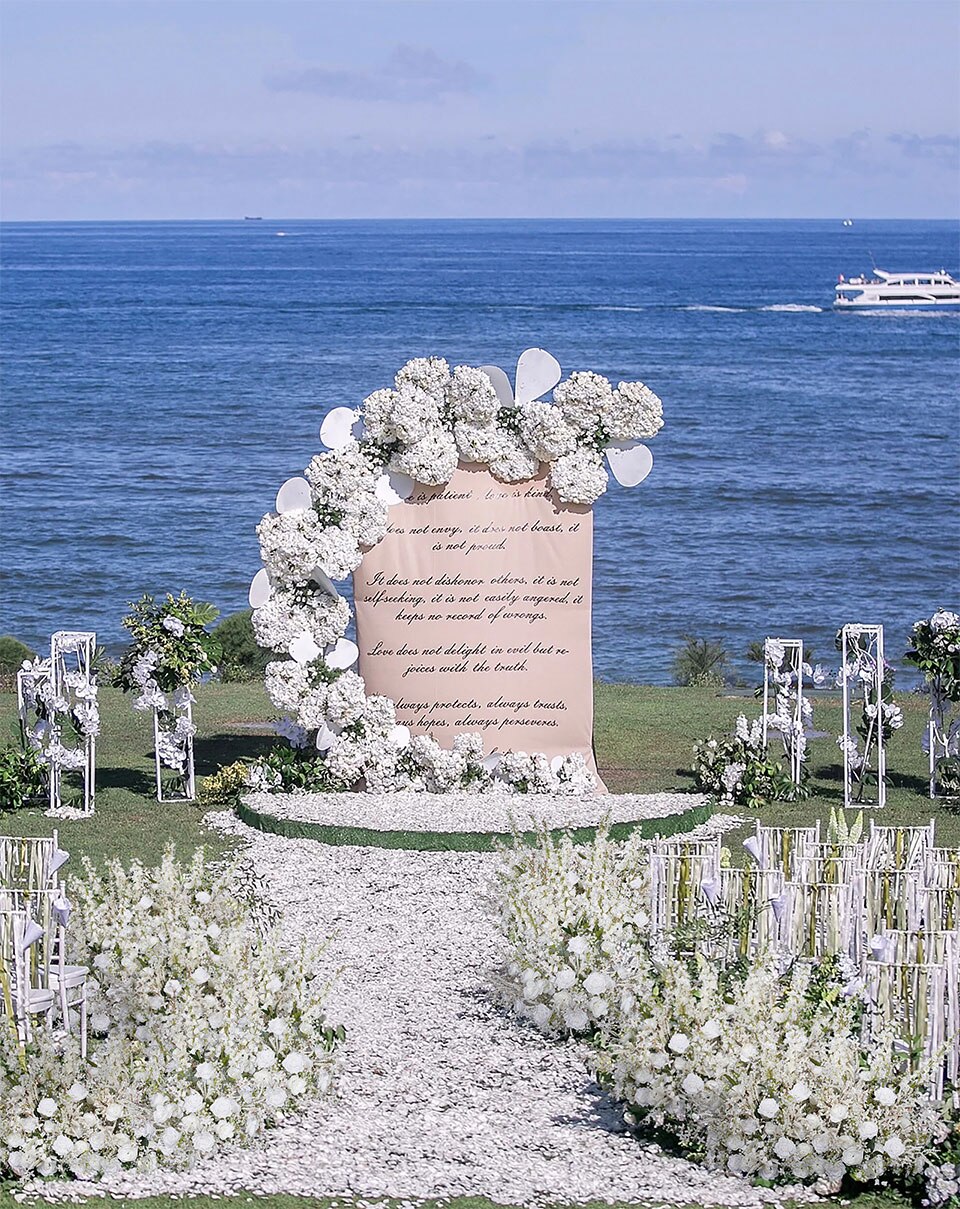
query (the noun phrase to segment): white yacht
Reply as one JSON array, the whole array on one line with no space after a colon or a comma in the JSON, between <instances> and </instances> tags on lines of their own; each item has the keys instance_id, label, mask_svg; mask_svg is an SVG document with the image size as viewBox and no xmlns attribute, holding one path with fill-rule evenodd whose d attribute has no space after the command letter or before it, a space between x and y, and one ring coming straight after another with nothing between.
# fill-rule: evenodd
<instances>
[{"instance_id":1,"label":"white yacht","mask_svg":"<svg viewBox=\"0 0 960 1209\"><path fill-rule=\"evenodd\" d=\"M891 273L874 268L872 277L860 276L848 279L841 275L835 288L835 308L864 308L897 307L910 309L931 306L960 306L960 283L944 270L925 273Z\"/></svg>"}]
</instances>

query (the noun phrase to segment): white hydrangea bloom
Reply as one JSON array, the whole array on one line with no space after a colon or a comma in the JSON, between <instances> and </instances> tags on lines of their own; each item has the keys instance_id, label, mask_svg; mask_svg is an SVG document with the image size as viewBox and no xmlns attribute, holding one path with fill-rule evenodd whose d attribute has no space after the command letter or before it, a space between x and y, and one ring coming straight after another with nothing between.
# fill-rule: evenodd
<instances>
[{"instance_id":1,"label":"white hydrangea bloom","mask_svg":"<svg viewBox=\"0 0 960 1209\"><path fill-rule=\"evenodd\" d=\"M444 428L434 427L423 437L394 454L390 468L407 474L417 482L429 485L438 485L447 483L457 467L459 459L457 447L453 437Z\"/></svg>"},{"instance_id":2,"label":"white hydrangea bloom","mask_svg":"<svg viewBox=\"0 0 960 1209\"><path fill-rule=\"evenodd\" d=\"M357 490L344 500L340 508L343 528L352 535L360 546L369 548L375 546L386 535L388 524L388 507L374 492L367 490Z\"/></svg>"},{"instance_id":3,"label":"white hydrangea bloom","mask_svg":"<svg viewBox=\"0 0 960 1209\"><path fill-rule=\"evenodd\" d=\"M552 465L551 482L560 499L567 503L591 504L606 491L609 479L601 454L590 448L579 448L557 459Z\"/></svg>"},{"instance_id":4,"label":"white hydrangea bloom","mask_svg":"<svg viewBox=\"0 0 960 1209\"><path fill-rule=\"evenodd\" d=\"M603 424L610 436L618 440L637 439L652 439L664 425L662 403L658 396L641 382L621 382L613 393L601 405L600 413Z\"/></svg>"},{"instance_id":5,"label":"white hydrangea bloom","mask_svg":"<svg viewBox=\"0 0 960 1209\"><path fill-rule=\"evenodd\" d=\"M518 436L506 430L501 430L489 464L490 473L503 482L523 482L535 476L539 469L539 461Z\"/></svg>"},{"instance_id":6,"label":"white hydrangea bloom","mask_svg":"<svg viewBox=\"0 0 960 1209\"><path fill-rule=\"evenodd\" d=\"M481 370L467 366L457 366L454 370L448 386L447 397L450 413L454 420L481 426L488 425L495 419L500 407L500 400L488 376Z\"/></svg>"},{"instance_id":7,"label":"white hydrangea bloom","mask_svg":"<svg viewBox=\"0 0 960 1209\"><path fill-rule=\"evenodd\" d=\"M290 643L304 632L309 633L318 646L322 647L336 642L346 631L350 617L349 607L342 597L333 598L318 588L314 590L304 588L294 591L283 589L276 589L266 603L252 612L252 623L255 637L259 645L269 650L288 653Z\"/></svg>"},{"instance_id":8,"label":"white hydrangea bloom","mask_svg":"<svg viewBox=\"0 0 960 1209\"><path fill-rule=\"evenodd\" d=\"M397 391L386 389L376 390L363 401L363 421L366 432L375 442L390 443L396 440L396 433L393 423L393 416L399 396Z\"/></svg>"},{"instance_id":9,"label":"white hydrangea bloom","mask_svg":"<svg viewBox=\"0 0 960 1209\"><path fill-rule=\"evenodd\" d=\"M577 442L577 433L567 421L561 409L545 401L537 400L524 405L521 412L520 427L523 440L534 455L542 461L552 461L573 450Z\"/></svg>"},{"instance_id":10,"label":"white hydrangea bloom","mask_svg":"<svg viewBox=\"0 0 960 1209\"><path fill-rule=\"evenodd\" d=\"M327 720L336 727L343 727L360 719L363 715L366 698L364 682L358 674L352 671L345 671L330 684L327 690Z\"/></svg>"},{"instance_id":11,"label":"white hydrangea bloom","mask_svg":"<svg viewBox=\"0 0 960 1209\"><path fill-rule=\"evenodd\" d=\"M612 387L606 378L590 371L577 371L555 388L553 397L570 426L579 433L586 433L596 428L604 410L611 406Z\"/></svg>"},{"instance_id":12,"label":"white hydrangea bloom","mask_svg":"<svg viewBox=\"0 0 960 1209\"><path fill-rule=\"evenodd\" d=\"M450 381L450 370L446 360L439 357L428 357L409 360L395 375L395 385L398 392L410 389L421 391L432 398L440 406L445 401Z\"/></svg>"},{"instance_id":13,"label":"white hydrangea bloom","mask_svg":"<svg viewBox=\"0 0 960 1209\"><path fill-rule=\"evenodd\" d=\"M376 466L369 453L369 447L360 445L356 440L351 439L347 444L338 449L322 453L314 457L305 471L305 477L310 484L316 501L340 508L355 494L370 491L371 478L376 474Z\"/></svg>"},{"instance_id":14,"label":"white hydrangea bloom","mask_svg":"<svg viewBox=\"0 0 960 1209\"><path fill-rule=\"evenodd\" d=\"M489 463L499 450L500 431L495 425L481 425L460 421L454 425L454 436L459 456L463 461L473 463Z\"/></svg>"},{"instance_id":15,"label":"white hydrangea bloom","mask_svg":"<svg viewBox=\"0 0 960 1209\"><path fill-rule=\"evenodd\" d=\"M296 714L301 700L310 689L310 675L309 668L290 659L268 663L265 672L265 685L268 696L277 709Z\"/></svg>"}]
</instances>

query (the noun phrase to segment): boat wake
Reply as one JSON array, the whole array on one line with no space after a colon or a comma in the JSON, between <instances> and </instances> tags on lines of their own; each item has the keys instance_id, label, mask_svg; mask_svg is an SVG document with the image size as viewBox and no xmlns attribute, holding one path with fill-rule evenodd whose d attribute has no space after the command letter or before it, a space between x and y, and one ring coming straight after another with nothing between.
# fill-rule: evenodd
<instances>
[{"instance_id":1,"label":"boat wake","mask_svg":"<svg viewBox=\"0 0 960 1209\"><path fill-rule=\"evenodd\" d=\"M793 304L775 304L759 308L761 311L772 312L795 313L822 313L824 308L815 305Z\"/></svg>"},{"instance_id":2,"label":"boat wake","mask_svg":"<svg viewBox=\"0 0 960 1209\"><path fill-rule=\"evenodd\" d=\"M710 305L695 304L680 307L679 309L684 311L701 312L732 313L746 313L750 308L745 308L716 305Z\"/></svg>"}]
</instances>

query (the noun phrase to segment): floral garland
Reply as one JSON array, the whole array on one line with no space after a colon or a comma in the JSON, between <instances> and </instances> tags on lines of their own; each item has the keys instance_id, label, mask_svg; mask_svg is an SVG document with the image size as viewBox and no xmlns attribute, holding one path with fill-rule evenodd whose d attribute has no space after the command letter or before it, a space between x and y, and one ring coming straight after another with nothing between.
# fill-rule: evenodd
<instances>
[{"instance_id":1,"label":"floral garland","mask_svg":"<svg viewBox=\"0 0 960 1209\"><path fill-rule=\"evenodd\" d=\"M139 693L133 705L137 711L155 710L157 718L157 753L161 763L181 778L185 776L191 743L196 730L188 709L195 699L189 689L205 674L214 674L220 655L220 644L205 628L219 612L209 604L197 604L182 591L178 598L170 595L159 605L149 594L134 603L122 623L135 639L121 660L115 679L118 688Z\"/></svg>"},{"instance_id":2,"label":"floral garland","mask_svg":"<svg viewBox=\"0 0 960 1209\"><path fill-rule=\"evenodd\" d=\"M331 450L314 457L301 479L289 479L278 492L277 511L266 515L257 527L263 565L251 588L254 632L260 645L288 657L268 664L265 687L274 705L286 714L277 731L295 747L322 751L331 781L346 789L363 780L369 790L481 791L499 787L521 792L584 793L596 785L579 752L560 759L512 752L496 761L484 755L481 735L459 734L449 751L427 736L413 738L397 722L394 703L384 696L367 696L362 678L352 668L359 652L344 638L351 613L331 581L348 577L387 532L389 506L409 497L415 484L443 485L462 462L485 464L501 482L526 482L547 464L550 483L563 503L592 504L608 487L605 453L618 480L632 486L649 471L650 454L639 442L653 438L664 424L661 400L641 382L622 382L615 388L600 374L578 371L559 384L560 366L541 350L530 350L519 359L516 394L501 369L449 365L439 357L413 359L398 371L393 388L374 391L359 410L337 408L324 422L320 435ZM539 397L555 386L552 403Z\"/></svg>"}]
</instances>

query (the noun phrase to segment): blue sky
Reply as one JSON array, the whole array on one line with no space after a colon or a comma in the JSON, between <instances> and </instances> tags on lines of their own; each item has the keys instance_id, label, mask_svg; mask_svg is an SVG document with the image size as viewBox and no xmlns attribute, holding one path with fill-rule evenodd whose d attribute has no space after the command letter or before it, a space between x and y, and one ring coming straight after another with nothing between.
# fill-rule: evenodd
<instances>
[{"instance_id":1,"label":"blue sky","mask_svg":"<svg viewBox=\"0 0 960 1209\"><path fill-rule=\"evenodd\" d=\"M731 217L948 217L958 213L960 94L960 6L950 0L485 0L5 0L3 7L3 215L8 219L227 218L246 213L282 217L650 216Z\"/></svg>"}]
</instances>

